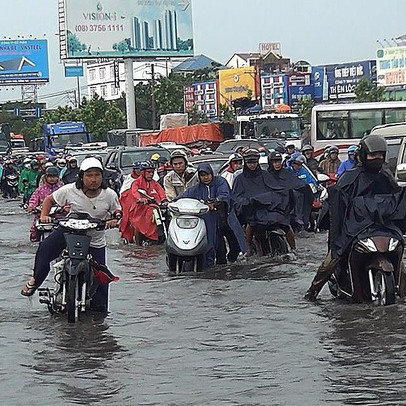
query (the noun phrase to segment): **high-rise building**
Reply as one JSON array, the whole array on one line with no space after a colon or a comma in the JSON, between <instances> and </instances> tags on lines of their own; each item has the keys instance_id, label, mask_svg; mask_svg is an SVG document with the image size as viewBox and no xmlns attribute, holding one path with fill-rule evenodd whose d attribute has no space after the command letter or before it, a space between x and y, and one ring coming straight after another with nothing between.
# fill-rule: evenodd
<instances>
[{"instance_id":1,"label":"high-rise building","mask_svg":"<svg viewBox=\"0 0 406 406\"><path fill-rule=\"evenodd\" d=\"M133 17L133 29L132 44L135 49L141 49L141 34L140 21L137 17Z\"/></svg>"},{"instance_id":2,"label":"high-rise building","mask_svg":"<svg viewBox=\"0 0 406 406\"><path fill-rule=\"evenodd\" d=\"M157 50L163 49L162 27L162 24L160 20L155 20L154 22L153 29L154 27L153 38L153 48Z\"/></svg>"}]
</instances>

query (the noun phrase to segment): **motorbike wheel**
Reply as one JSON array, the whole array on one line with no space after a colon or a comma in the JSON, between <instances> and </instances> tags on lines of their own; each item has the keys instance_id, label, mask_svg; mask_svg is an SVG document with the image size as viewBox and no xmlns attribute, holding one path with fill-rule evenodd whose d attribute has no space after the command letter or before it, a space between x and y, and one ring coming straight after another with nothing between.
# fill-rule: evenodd
<instances>
[{"instance_id":1,"label":"motorbike wheel","mask_svg":"<svg viewBox=\"0 0 406 406\"><path fill-rule=\"evenodd\" d=\"M281 255L287 254L289 252L289 248L286 239L282 236L277 235L273 235L271 234L269 241L269 242L271 249L272 256Z\"/></svg>"},{"instance_id":2,"label":"motorbike wheel","mask_svg":"<svg viewBox=\"0 0 406 406\"><path fill-rule=\"evenodd\" d=\"M377 271L374 276L373 282L375 291L377 294L377 301L379 305L390 305L395 303L395 282L393 273L389 273L380 271Z\"/></svg>"},{"instance_id":3,"label":"motorbike wheel","mask_svg":"<svg viewBox=\"0 0 406 406\"><path fill-rule=\"evenodd\" d=\"M68 290L68 296L67 311L68 323L74 323L77 321L78 317L78 308L77 304L78 288L78 278L75 276L70 276Z\"/></svg>"},{"instance_id":4,"label":"motorbike wheel","mask_svg":"<svg viewBox=\"0 0 406 406\"><path fill-rule=\"evenodd\" d=\"M14 188L11 192L10 197L13 199L17 198L18 194L16 190Z\"/></svg>"}]
</instances>

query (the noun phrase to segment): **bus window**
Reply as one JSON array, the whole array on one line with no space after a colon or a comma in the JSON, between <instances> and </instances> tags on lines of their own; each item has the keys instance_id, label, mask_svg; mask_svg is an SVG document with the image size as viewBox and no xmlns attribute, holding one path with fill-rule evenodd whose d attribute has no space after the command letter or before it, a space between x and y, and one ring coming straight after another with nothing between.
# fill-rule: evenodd
<instances>
[{"instance_id":1,"label":"bus window","mask_svg":"<svg viewBox=\"0 0 406 406\"><path fill-rule=\"evenodd\" d=\"M322 140L337 139L348 138L348 121L349 111L329 111L327 112L320 112L317 114L318 118L317 137L318 140Z\"/></svg>"},{"instance_id":2,"label":"bus window","mask_svg":"<svg viewBox=\"0 0 406 406\"><path fill-rule=\"evenodd\" d=\"M384 123L386 124L395 123L406 122L406 109L385 109L384 114L385 112L385 119Z\"/></svg>"},{"instance_id":3,"label":"bus window","mask_svg":"<svg viewBox=\"0 0 406 406\"><path fill-rule=\"evenodd\" d=\"M351 131L351 138L355 138L359 139L368 134L374 127L383 123L383 111L375 110L355 110L350 112Z\"/></svg>"}]
</instances>

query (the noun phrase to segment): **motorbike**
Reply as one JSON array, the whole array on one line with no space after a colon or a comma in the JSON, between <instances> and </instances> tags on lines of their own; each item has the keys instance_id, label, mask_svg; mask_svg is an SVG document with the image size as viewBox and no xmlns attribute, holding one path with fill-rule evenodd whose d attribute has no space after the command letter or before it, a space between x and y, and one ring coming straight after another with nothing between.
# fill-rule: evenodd
<instances>
[{"instance_id":1,"label":"motorbike","mask_svg":"<svg viewBox=\"0 0 406 406\"><path fill-rule=\"evenodd\" d=\"M55 284L53 289L47 288L38 288L40 303L46 304L50 313L67 313L68 323L74 323L79 319L79 315L89 309L91 300L100 284L106 284L119 279L110 272L106 266L97 263L88 252L91 239L86 233L90 230L100 230L105 228L105 221L95 219L86 214L71 214L65 218L53 221L54 227L59 227L63 230L66 243L66 247L59 258L52 266Z\"/></svg>"},{"instance_id":2,"label":"motorbike","mask_svg":"<svg viewBox=\"0 0 406 406\"><path fill-rule=\"evenodd\" d=\"M192 272L196 273L202 270L204 265L204 259L208 246L205 222L202 216L210 210L208 205L196 199L188 198L182 198L174 202L169 203L168 208L173 217L169 225L166 244L167 262L170 274L180 274L186 272Z\"/></svg>"},{"instance_id":3,"label":"motorbike","mask_svg":"<svg viewBox=\"0 0 406 406\"><path fill-rule=\"evenodd\" d=\"M55 227L53 223L44 223L40 221L39 216L41 212L42 207L37 205L32 212L36 218L34 225L36 232L36 241L41 241L46 238ZM67 213L63 207L56 206L52 206L50 210L49 215L52 219L56 219L62 217L64 217Z\"/></svg>"},{"instance_id":4,"label":"motorbike","mask_svg":"<svg viewBox=\"0 0 406 406\"><path fill-rule=\"evenodd\" d=\"M10 199L11 198L13 199L18 197L18 175L16 175L10 174L5 177L6 182L8 187Z\"/></svg>"},{"instance_id":5,"label":"motorbike","mask_svg":"<svg viewBox=\"0 0 406 406\"><path fill-rule=\"evenodd\" d=\"M401 264L404 248L404 241L396 234L392 231L379 229L368 229L355 239L352 244L348 258L347 263L336 271L329 280L329 288L331 293L336 297L348 299L357 303L372 302L379 305L387 305L394 304L397 291L399 290L401 273Z\"/></svg>"},{"instance_id":6,"label":"motorbike","mask_svg":"<svg viewBox=\"0 0 406 406\"><path fill-rule=\"evenodd\" d=\"M317 175L318 187L317 187L312 184L310 184L314 197L310 217L310 226L309 231L319 231L318 221L322 212L323 205L325 201L326 201L328 197L328 193L327 189L328 185L331 181L330 176L321 173Z\"/></svg>"},{"instance_id":7,"label":"motorbike","mask_svg":"<svg viewBox=\"0 0 406 406\"><path fill-rule=\"evenodd\" d=\"M148 204L154 206L153 213L153 220L156 224L158 235L158 243L160 244L164 243L167 237L167 232L170 220L167 205L165 204L157 204L155 198L151 196L143 189L139 188L138 190L139 194L148 200Z\"/></svg>"}]
</instances>

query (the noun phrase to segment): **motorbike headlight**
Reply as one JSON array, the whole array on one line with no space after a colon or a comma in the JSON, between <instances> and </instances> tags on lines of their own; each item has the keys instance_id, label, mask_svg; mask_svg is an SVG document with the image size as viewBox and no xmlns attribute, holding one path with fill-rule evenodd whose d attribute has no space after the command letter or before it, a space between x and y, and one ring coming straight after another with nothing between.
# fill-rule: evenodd
<instances>
[{"instance_id":1,"label":"motorbike headlight","mask_svg":"<svg viewBox=\"0 0 406 406\"><path fill-rule=\"evenodd\" d=\"M389 250L390 252L395 250L399 242L400 241L394 238L391 238L389 244L388 252Z\"/></svg>"},{"instance_id":2,"label":"motorbike headlight","mask_svg":"<svg viewBox=\"0 0 406 406\"><path fill-rule=\"evenodd\" d=\"M195 228L198 224L198 222L199 220L195 218L177 218L176 221L178 227L185 229L191 229Z\"/></svg>"}]
</instances>

